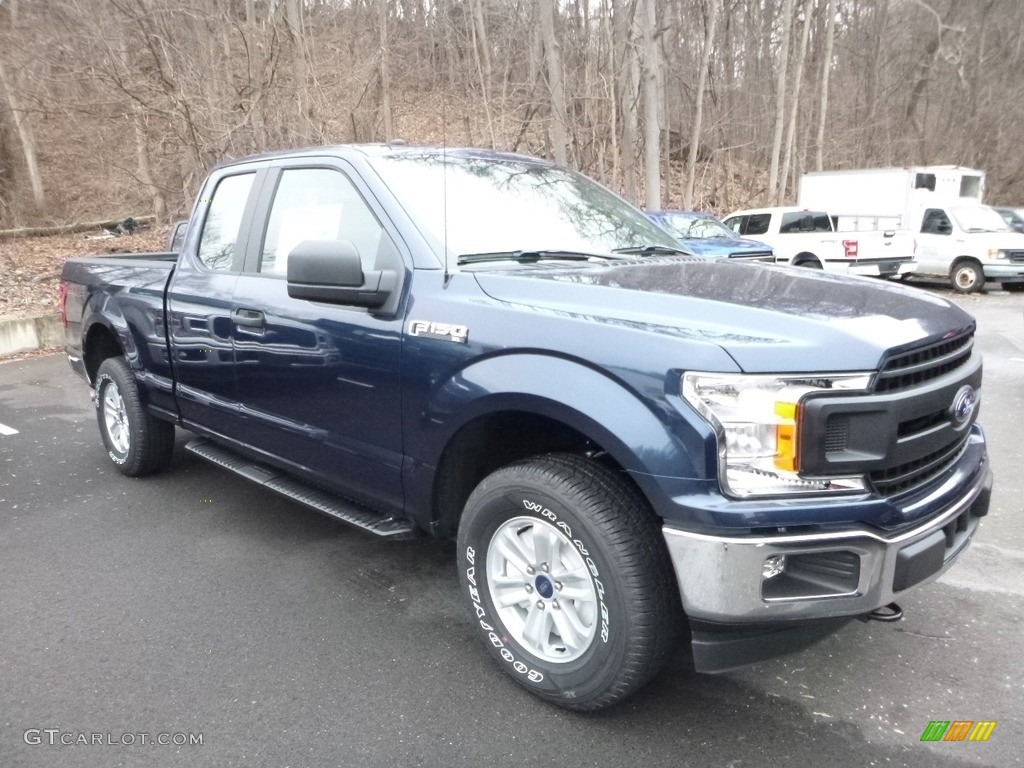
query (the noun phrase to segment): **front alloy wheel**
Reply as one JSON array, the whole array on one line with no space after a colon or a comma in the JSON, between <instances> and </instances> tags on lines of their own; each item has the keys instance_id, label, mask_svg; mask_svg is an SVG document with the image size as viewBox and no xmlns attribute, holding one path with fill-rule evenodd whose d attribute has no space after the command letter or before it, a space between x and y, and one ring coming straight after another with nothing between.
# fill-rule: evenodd
<instances>
[{"instance_id":1,"label":"front alloy wheel","mask_svg":"<svg viewBox=\"0 0 1024 768\"><path fill-rule=\"evenodd\" d=\"M528 517L516 517L503 523L494 534L487 550L487 579L491 600L501 620L513 637L531 654L552 663L570 662L582 656L590 647L597 633L598 598L593 578L581 554L569 539L551 523Z\"/></svg>"},{"instance_id":2,"label":"front alloy wheel","mask_svg":"<svg viewBox=\"0 0 1024 768\"><path fill-rule=\"evenodd\" d=\"M521 461L495 471L478 485L466 503L458 534L460 577L469 599L473 624L486 640L485 644L504 671L531 692L561 706L579 711L604 708L635 692L658 673L679 640L683 617L675 577L661 533L660 522L636 489L616 473L591 460L576 455L554 454Z\"/></svg>"}]
</instances>

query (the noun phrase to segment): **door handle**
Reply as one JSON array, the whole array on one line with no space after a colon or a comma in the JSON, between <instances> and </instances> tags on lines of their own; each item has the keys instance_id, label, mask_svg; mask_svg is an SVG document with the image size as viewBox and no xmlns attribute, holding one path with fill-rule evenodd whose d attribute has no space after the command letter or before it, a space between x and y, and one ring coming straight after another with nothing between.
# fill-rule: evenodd
<instances>
[{"instance_id":1,"label":"door handle","mask_svg":"<svg viewBox=\"0 0 1024 768\"><path fill-rule=\"evenodd\" d=\"M258 310L240 308L236 309L232 312L232 320L235 325L241 326L262 328L265 323L265 316L263 312Z\"/></svg>"}]
</instances>

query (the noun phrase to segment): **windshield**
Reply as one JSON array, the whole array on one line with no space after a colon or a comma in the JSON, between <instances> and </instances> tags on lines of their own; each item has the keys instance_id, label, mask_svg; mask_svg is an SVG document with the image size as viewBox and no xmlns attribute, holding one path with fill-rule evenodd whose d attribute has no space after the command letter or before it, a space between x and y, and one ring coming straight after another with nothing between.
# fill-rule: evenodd
<instances>
[{"instance_id":1,"label":"windshield","mask_svg":"<svg viewBox=\"0 0 1024 768\"><path fill-rule=\"evenodd\" d=\"M404 152L368 158L371 164L439 255L447 244L451 264L459 256L502 252L563 251L606 254L618 249L651 246L677 247L677 243L642 213L600 185L575 172L525 159L473 155L462 152L449 152L446 156L435 150L420 152Z\"/></svg>"},{"instance_id":2,"label":"windshield","mask_svg":"<svg viewBox=\"0 0 1024 768\"><path fill-rule=\"evenodd\" d=\"M716 219L709 217L694 217L670 214L663 217L662 221L665 227L679 238L707 239L718 238L735 238L735 233Z\"/></svg>"},{"instance_id":3,"label":"windshield","mask_svg":"<svg viewBox=\"0 0 1024 768\"><path fill-rule=\"evenodd\" d=\"M953 217L964 232L1003 232L1010 231L1002 217L992 207L980 206L964 206L952 208L951 212Z\"/></svg>"}]
</instances>

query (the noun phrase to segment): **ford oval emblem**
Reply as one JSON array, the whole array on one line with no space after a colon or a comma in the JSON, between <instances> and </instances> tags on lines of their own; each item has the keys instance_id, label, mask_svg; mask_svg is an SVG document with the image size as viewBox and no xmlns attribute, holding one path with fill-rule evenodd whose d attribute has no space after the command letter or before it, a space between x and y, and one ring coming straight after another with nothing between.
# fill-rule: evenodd
<instances>
[{"instance_id":1,"label":"ford oval emblem","mask_svg":"<svg viewBox=\"0 0 1024 768\"><path fill-rule=\"evenodd\" d=\"M963 425L969 421L977 405L978 397L975 389L970 385L965 385L959 389L954 398L950 410L950 414L954 425L958 427Z\"/></svg>"}]
</instances>

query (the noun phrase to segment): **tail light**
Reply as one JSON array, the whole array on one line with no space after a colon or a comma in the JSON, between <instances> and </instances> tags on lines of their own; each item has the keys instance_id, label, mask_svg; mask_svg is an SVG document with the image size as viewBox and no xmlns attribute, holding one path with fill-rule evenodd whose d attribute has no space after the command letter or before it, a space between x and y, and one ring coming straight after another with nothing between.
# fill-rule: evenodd
<instances>
[{"instance_id":1,"label":"tail light","mask_svg":"<svg viewBox=\"0 0 1024 768\"><path fill-rule=\"evenodd\" d=\"M844 252L846 258L857 258L858 254L858 240L843 240Z\"/></svg>"}]
</instances>

